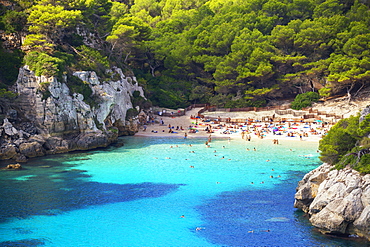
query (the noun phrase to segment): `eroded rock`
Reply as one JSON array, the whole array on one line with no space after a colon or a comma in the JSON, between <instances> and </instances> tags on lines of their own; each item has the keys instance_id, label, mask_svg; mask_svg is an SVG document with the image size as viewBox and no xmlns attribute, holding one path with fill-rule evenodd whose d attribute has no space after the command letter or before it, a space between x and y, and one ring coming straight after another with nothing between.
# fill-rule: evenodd
<instances>
[{"instance_id":1,"label":"eroded rock","mask_svg":"<svg viewBox=\"0 0 370 247\"><path fill-rule=\"evenodd\" d=\"M323 165L305 175L298 185L295 197L295 202L294 206L301 209L308 214L310 218L310 222L322 232L332 234L349 235L353 234L364 237L370 240L370 190L369 175L363 176L356 171L350 168L346 168L341 170L333 170L334 167L324 163Z\"/></svg>"}]
</instances>

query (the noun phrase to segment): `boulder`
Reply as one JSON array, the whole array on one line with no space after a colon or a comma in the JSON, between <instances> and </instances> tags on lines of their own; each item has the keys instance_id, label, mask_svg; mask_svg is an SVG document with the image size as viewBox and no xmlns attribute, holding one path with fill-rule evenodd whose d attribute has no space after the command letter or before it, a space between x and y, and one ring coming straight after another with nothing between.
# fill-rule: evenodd
<instances>
[{"instance_id":1,"label":"boulder","mask_svg":"<svg viewBox=\"0 0 370 247\"><path fill-rule=\"evenodd\" d=\"M109 140L108 136L102 132L92 132L88 133L84 133L79 135L76 139L71 148L71 149L80 150L86 150L93 149L101 147L105 147L109 145L111 143Z\"/></svg>"},{"instance_id":2,"label":"boulder","mask_svg":"<svg viewBox=\"0 0 370 247\"><path fill-rule=\"evenodd\" d=\"M356 234L357 234L368 239L370 239L370 206L366 206L359 217L353 223L356 230L357 228Z\"/></svg>"},{"instance_id":3,"label":"boulder","mask_svg":"<svg viewBox=\"0 0 370 247\"><path fill-rule=\"evenodd\" d=\"M33 157L44 156L46 152L45 151L45 150L40 143L36 142L28 142L26 143L22 143L19 147L19 152L25 156L30 158Z\"/></svg>"},{"instance_id":4,"label":"boulder","mask_svg":"<svg viewBox=\"0 0 370 247\"><path fill-rule=\"evenodd\" d=\"M6 144L6 145L1 146L0 153L0 159L3 160L13 159L18 156L17 149L14 145L10 144Z\"/></svg>"},{"instance_id":5,"label":"boulder","mask_svg":"<svg viewBox=\"0 0 370 247\"><path fill-rule=\"evenodd\" d=\"M11 137L18 135L18 130L15 128L13 126L6 117L4 120L4 122L2 127L4 130L5 134Z\"/></svg>"},{"instance_id":6,"label":"boulder","mask_svg":"<svg viewBox=\"0 0 370 247\"><path fill-rule=\"evenodd\" d=\"M17 154L19 155L15 157L15 161L18 162L23 163L28 161L26 160L28 160L26 156L22 154Z\"/></svg>"},{"instance_id":7,"label":"boulder","mask_svg":"<svg viewBox=\"0 0 370 247\"><path fill-rule=\"evenodd\" d=\"M314 213L310 219L310 222L322 232L324 233L337 234L344 234L346 230L348 223L344 220L343 216L333 211L332 209L341 204L343 199L338 199L334 201L333 201L326 207L315 215Z\"/></svg>"},{"instance_id":8,"label":"boulder","mask_svg":"<svg viewBox=\"0 0 370 247\"><path fill-rule=\"evenodd\" d=\"M294 206L301 209L308 214L310 222L323 233L345 235L356 235L364 237L370 240L370 175L363 176L356 171L350 168L346 168L341 170L335 170L333 166L323 164L323 165L305 175L302 180L298 183Z\"/></svg>"}]
</instances>

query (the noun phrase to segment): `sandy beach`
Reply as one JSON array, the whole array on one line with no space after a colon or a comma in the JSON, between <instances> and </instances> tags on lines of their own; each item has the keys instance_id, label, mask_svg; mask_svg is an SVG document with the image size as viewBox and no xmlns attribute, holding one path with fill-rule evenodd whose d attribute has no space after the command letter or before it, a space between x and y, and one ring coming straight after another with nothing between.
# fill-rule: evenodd
<instances>
[{"instance_id":1,"label":"sandy beach","mask_svg":"<svg viewBox=\"0 0 370 247\"><path fill-rule=\"evenodd\" d=\"M186 113L184 116L174 117L155 116L155 123L148 123L142 126L139 131L135 136L170 137L195 138L205 138L209 137L228 138L233 139L237 138L246 140L258 138L275 140L277 143L281 140L300 141L311 141L318 142L329 129L332 125L324 125L320 122L315 123L295 122L261 122L263 121L246 123L234 124L224 122L210 121L205 119L190 117L197 116L198 111L202 108L194 108ZM256 118L256 114L267 116L269 112L242 112L237 116L241 119ZM225 112L220 118L228 118L231 113Z\"/></svg>"}]
</instances>

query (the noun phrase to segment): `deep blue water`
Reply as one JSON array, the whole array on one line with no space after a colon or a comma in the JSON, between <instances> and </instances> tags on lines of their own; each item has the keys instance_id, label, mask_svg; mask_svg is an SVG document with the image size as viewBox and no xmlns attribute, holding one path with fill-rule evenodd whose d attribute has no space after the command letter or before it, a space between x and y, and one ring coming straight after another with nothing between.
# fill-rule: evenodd
<instances>
[{"instance_id":1,"label":"deep blue water","mask_svg":"<svg viewBox=\"0 0 370 247\"><path fill-rule=\"evenodd\" d=\"M305 173L319 165L317 144L309 142L287 142L281 141L279 145L273 145L270 140L253 140L249 142L238 140L217 139L212 141L211 148L206 148L204 139L198 139L126 137L120 140L126 144L122 147L114 147L88 152L49 156L32 160L24 165L25 169L18 171L0 171L0 246L368 246L366 242L321 235L311 226L301 211L293 208L295 188Z\"/></svg>"}]
</instances>

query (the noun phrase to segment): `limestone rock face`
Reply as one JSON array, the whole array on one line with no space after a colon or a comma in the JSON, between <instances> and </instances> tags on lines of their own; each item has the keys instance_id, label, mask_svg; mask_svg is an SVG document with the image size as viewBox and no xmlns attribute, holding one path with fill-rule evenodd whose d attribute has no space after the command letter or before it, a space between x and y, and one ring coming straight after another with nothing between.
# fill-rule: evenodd
<instances>
[{"instance_id":1,"label":"limestone rock face","mask_svg":"<svg viewBox=\"0 0 370 247\"><path fill-rule=\"evenodd\" d=\"M37 76L26 67L20 69L14 92L19 94L17 101L17 108L18 112L12 109L3 123L0 123L0 159L11 159L24 161L28 158L49 154L60 153L77 150L84 150L107 146L117 140L118 135L134 135L138 130L137 122L133 120L127 122L126 117L127 110L133 108L131 97L135 91L139 91L141 96L144 97L144 93L134 77L126 77L118 67L107 72L107 81L101 81L94 71L82 71L74 72L74 76L78 77L92 89L91 100L86 102L95 102L90 105L86 103L83 95L79 93L72 93L68 83L71 78L58 79L54 77ZM23 116L22 121L16 116Z\"/></svg>"},{"instance_id":2,"label":"limestone rock face","mask_svg":"<svg viewBox=\"0 0 370 247\"><path fill-rule=\"evenodd\" d=\"M356 171L350 168L346 168L338 171L328 164L324 164L305 175L298 185L295 197L295 202L294 206L301 209L308 214L310 218L310 222L322 232L326 233L344 235L349 235L353 234L364 237L370 240L370 175L363 176Z\"/></svg>"},{"instance_id":3,"label":"limestone rock face","mask_svg":"<svg viewBox=\"0 0 370 247\"><path fill-rule=\"evenodd\" d=\"M18 132L8 120L9 119L5 118L4 121L2 128L3 128L5 134L9 136L13 136L18 135Z\"/></svg>"},{"instance_id":4,"label":"limestone rock face","mask_svg":"<svg viewBox=\"0 0 370 247\"><path fill-rule=\"evenodd\" d=\"M40 143L36 142L26 142L19 145L19 152L25 156L28 157L36 157L45 155L45 150L41 145Z\"/></svg>"},{"instance_id":5,"label":"limestone rock face","mask_svg":"<svg viewBox=\"0 0 370 247\"><path fill-rule=\"evenodd\" d=\"M5 144L1 146L0 155L0 159L5 160L11 159L15 159L16 158L18 154L17 149L15 146L16 145L9 144Z\"/></svg>"}]
</instances>

